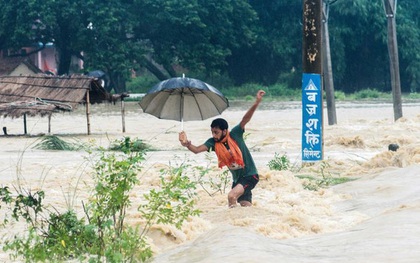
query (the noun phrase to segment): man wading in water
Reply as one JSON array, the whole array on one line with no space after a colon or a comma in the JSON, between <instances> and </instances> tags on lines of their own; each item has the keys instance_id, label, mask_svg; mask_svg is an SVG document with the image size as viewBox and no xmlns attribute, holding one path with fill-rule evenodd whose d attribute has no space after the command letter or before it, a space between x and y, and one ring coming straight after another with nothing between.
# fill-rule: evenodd
<instances>
[{"instance_id":1,"label":"man wading in water","mask_svg":"<svg viewBox=\"0 0 420 263\"><path fill-rule=\"evenodd\" d=\"M235 207L238 202L242 206L252 206L252 194L251 190L255 187L259 180L258 173L253 159L248 148L245 143L243 136L245 131L245 126L251 119L255 111L265 95L265 91L259 90L256 96L256 101L243 117L240 123L233 127L229 133L227 120L219 118L212 121L211 126L212 138L209 138L204 144L197 146L193 145L187 138L187 134L183 131L179 133L179 139L182 145L195 154L207 151L215 151L218 158L218 166L221 168L226 165L232 174L233 182L231 191L228 194L228 203L230 208Z\"/></svg>"}]
</instances>

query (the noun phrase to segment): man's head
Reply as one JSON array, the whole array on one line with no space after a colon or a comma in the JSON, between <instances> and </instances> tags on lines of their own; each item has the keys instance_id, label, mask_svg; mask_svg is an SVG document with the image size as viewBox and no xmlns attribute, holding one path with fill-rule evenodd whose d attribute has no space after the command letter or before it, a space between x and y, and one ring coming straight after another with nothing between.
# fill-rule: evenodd
<instances>
[{"instance_id":1,"label":"man's head","mask_svg":"<svg viewBox=\"0 0 420 263\"><path fill-rule=\"evenodd\" d=\"M226 136L228 129L228 125L227 121L221 118L219 118L214 120L213 120L211 124L211 129L212 135L214 139L216 142L220 141Z\"/></svg>"}]
</instances>

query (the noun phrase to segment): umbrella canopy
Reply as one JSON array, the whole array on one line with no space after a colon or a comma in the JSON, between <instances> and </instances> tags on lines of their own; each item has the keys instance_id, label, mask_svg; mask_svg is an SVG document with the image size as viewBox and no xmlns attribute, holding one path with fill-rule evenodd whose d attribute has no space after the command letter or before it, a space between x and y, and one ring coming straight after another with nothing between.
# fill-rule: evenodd
<instances>
[{"instance_id":1,"label":"umbrella canopy","mask_svg":"<svg viewBox=\"0 0 420 263\"><path fill-rule=\"evenodd\" d=\"M204 120L211 117L219 115L229 106L228 101L219 90L208 84L200 80L191 78L177 77L160 82L150 89L140 102L140 105L144 112L155 116L161 119L183 121Z\"/></svg>"},{"instance_id":2,"label":"umbrella canopy","mask_svg":"<svg viewBox=\"0 0 420 263\"><path fill-rule=\"evenodd\" d=\"M86 74L88 76L96 77L97 78L101 78L105 76L106 75L105 72L104 72L101 70L93 70L95 71L91 71Z\"/></svg>"}]
</instances>

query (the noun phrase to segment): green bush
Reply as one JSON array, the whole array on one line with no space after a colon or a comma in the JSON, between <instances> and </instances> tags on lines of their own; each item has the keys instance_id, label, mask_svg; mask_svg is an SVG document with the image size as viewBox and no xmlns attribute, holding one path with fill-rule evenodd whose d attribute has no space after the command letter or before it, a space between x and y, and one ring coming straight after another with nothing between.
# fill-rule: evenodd
<instances>
[{"instance_id":1,"label":"green bush","mask_svg":"<svg viewBox=\"0 0 420 263\"><path fill-rule=\"evenodd\" d=\"M144 196L146 203L138 206L138 210L146 221L142 229L125 224L126 212L131 205L129 195L135 186L139 184L138 174L141 170L141 162L144 161L143 152L132 151L128 146L122 153L101 151L97 156L91 155L94 185L88 202L83 204L85 218L78 219L75 212L71 210L60 213L56 210L50 212L43 203L44 195L43 191L12 194L8 187L0 188L1 208L9 209L10 213L1 213L12 216L6 216L2 224L6 226L12 218L18 221L22 220L28 224L27 232L10 240L6 240L3 250L13 252L9 255L14 259L21 259L26 262L57 262L77 259L82 262L143 262L152 257L152 250L147 242L146 235L153 224L158 223L173 225L179 229L189 216L198 215L201 211L194 209L195 183L190 181L188 177L184 175L185 166L171 167L162 171L160 188L152 190Z\"/></svg>"},{"instance_id":2,"label":"green bush","mask_svg":"<svg viewBox=\"0 0 420 263\"><path fill-rule=\"evenodd\" d=\"M165 170L161 170L160 185L159 189L152 189L149 193L144 195L145 199L148 201L146 204L139 206L139 210L143 217L148 221L146 225L149 226L154 223L172 224L179 228L181 227L183 222L191 215L199 215L201 211L194 209L195 200L193 198L195 195L196 184L189 179L184 173L185 166L181 165L180 167L171 167Z\"/></svg>"},{"instance_id":3,"label":"green bush","mask_svg":"<svg viewBox=\"0 0 420 263\"><path fill-rule=\"evenodd\" d=\"M151 147L142 140L138 138L134 138L133 140L129 137L123 137L125 138L115 140L110 144L109 149L113 151L121 151L125 152L129 151L134 152L141 152L152 149L151 148Z\"/></svg>"},{"instance_id":4,"label":"green bush","mask_svg":"<svg viewBox=\"0 0 420 263\"><path fill-rule=\"evenodd\" d=\"M272 170L279 170L277 171L285 170L289 169L290 165L290 161L286 155L285 154L281 156L277 153L275 153L274 159L270 160L268 164L269 169Z\"/></svg>"},{"instance_id":5,"label":"green bush","mask_svg":"<svg viewBox=\"0 0 420 263\"><path fill-rule=\"evenodd\" d=\"M340 91L334 91L334 96L336 100L345 100L346 98L346 94L344 92Z\"/></svg>"},{"instance_id":6,"label":"green bush","mask_svg":"<svg viewBox=\"0 0 420 263\"><path fill-rule=\"evenodd\" d=\"M409 99L416 99L414 100L420 99L420 92L412 92L406 95L408 96L405 96Z\"/></svg>"}]
</instances>

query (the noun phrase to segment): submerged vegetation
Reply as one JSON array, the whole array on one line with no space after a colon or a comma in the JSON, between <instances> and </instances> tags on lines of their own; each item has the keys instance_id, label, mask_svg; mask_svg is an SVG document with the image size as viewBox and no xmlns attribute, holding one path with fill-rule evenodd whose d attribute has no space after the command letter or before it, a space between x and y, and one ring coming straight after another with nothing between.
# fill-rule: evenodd
<instances>
[{"instance_id":1,"label":"submerged vegetation","mask_svg":"<svg viewBox=\"0 0 420 263\"><path fill-rule=\"evenodd\" d=\"M42 137L41 137L39 142L34 146L34 148L44 150L55 150L70 151L74 151L81 150L85 149L85 145L78 141L70 142L68 142L62 139L55 135L46 135Z\"/></svg>"},{"instance_id":2,"label":"submerged vegetation","mask_svg":"<svg viewBox=\"0 0 420 263\"><path fill-rule=\"evenodd\" d=\"M89 150L93 147L86 144L76 139L72 139L73 142L67 141L55 135L48 135L41 137L40 142L36 143L33 148L44 150L53 150L70 151ZM129 136L111 141L108 150L113 151L120 151L125 152L129 151L134 152L142 152L152 150L150 146L141 139L137 138L131 139Z\"/></svg>"},{"instance_id":3,"label":"submerged vegetation","mask_svg":"<svg viewBox=\"0 0 420 263\"><path fill-rule=\"evenodd\" d=\"M323 161L319 163L319 168L314 173L308 174L300 174L294 175L298 178L302 179L302 183L304 188L308 190L318 191L320 188L324 188L354 180L356 179L345 177L334 177L329 170L330 165L327 161ZM295 173L302 171L296 169L296 165L291 165L289 158L286 154L280 155L276 152L273 159L269 161L268 166L271 170L275 170L279 171L290 170ZM310 163L307 165L302 166L312 166L314 163Z\"/></svg>"},{"instance_id":4,"label":"submerged vegetation","mask_svg":"<svg viewBox=\"0 0 420 263\"><path fill-rule=\"evenodd\" d=\"M277 171L285 170L289 169L290 165L290 161L286 154L284 154L281 156L277 153L275 153L274 158L275 159L270 160L268 164L268 166L270 169L271 170L279 170Z\"/></svg>"},{"instance_id":5,"label":"submerged vegetation","mask_svg":"<svg viewBox=\"0 0 420 263\"><path fill-rule=\"evenodd\" d=\"M2 249L11 252L10 256L14 259L24 260L26 262L56 262L72 260L87 262L143 262L150 258L153 254L147 239L147 235L152 225L157 223L169 225L180 228L186 219L192 216L199 215L200 211L194 208L196 183L190 180L185 174L186 166L182 164L176 167L170 166L161 170L161 180L158 188L151 190L143 195L143 202L136 208L141 216L139 224L135 226L127 223L127 209L132 206L130 195L135 187L141 183L137 176L142 169L145 151L140 151L129 138L125 138L119 151L107 151L103 149L91 151L88 160L92 168L91 176L94 184L90 190L90 197L82 202L84 215L80 216L71 206L66 212L44 204L45 192L41 190L33 192L20 186L15 188L15 193L9 186L0 187L0 208L4 211L3 226L7 227L15 221L26 224L27 232L6 240ZM68 149L74 149L56 138L50 140L58 141ZM47 143L47 146L56 144Z\"/></svg>"},{"instance_id":6,"label":"submerged vegetation","mask_svg":"<svg viewBox=\"0 0 420 263\"><path fill-rule=\"evenodd\" d=\"M118 139L111 142L109 149L113 151L124 151L129 150L133 152L140 152L150 150L152 148L141 139L137 138L132 139L129 137L125 137L119 140Z\"/></svg>"},{"instance_id":7,"label":"submerged vegetation","mask_svg":"<svg viewBox=\"0 0 420 263\"><path fill-rule=\"evenodd\" d=\"M317 175L297 175L295 176L303 180L303 185L305 189L317 191L321 188L326 188L335 185L355 180L354 178L342 177L334 177L329 170L330 166L330 164L326 161L321 161L319 165L319 167L315 174Z\"/></svg>"},{"instance_id":8,"label":"submerged vegetation","mask_svg":"<svg viewBox=\"0 0 420 263\"><path fill-rule=\"evenodd\" d=\"M225 169L220 171L220 170L215 174L208 176L213 170L210 164L211 164L210 159L210 155L207 154L206 157L208 162L206 166L198 165L191 167L192 171L191 173L197 185L199 185L209 196L213 196L218 193L225 194L227 190L231 183L231 176L229 170Z\"/></svg>"}]
</instances>

